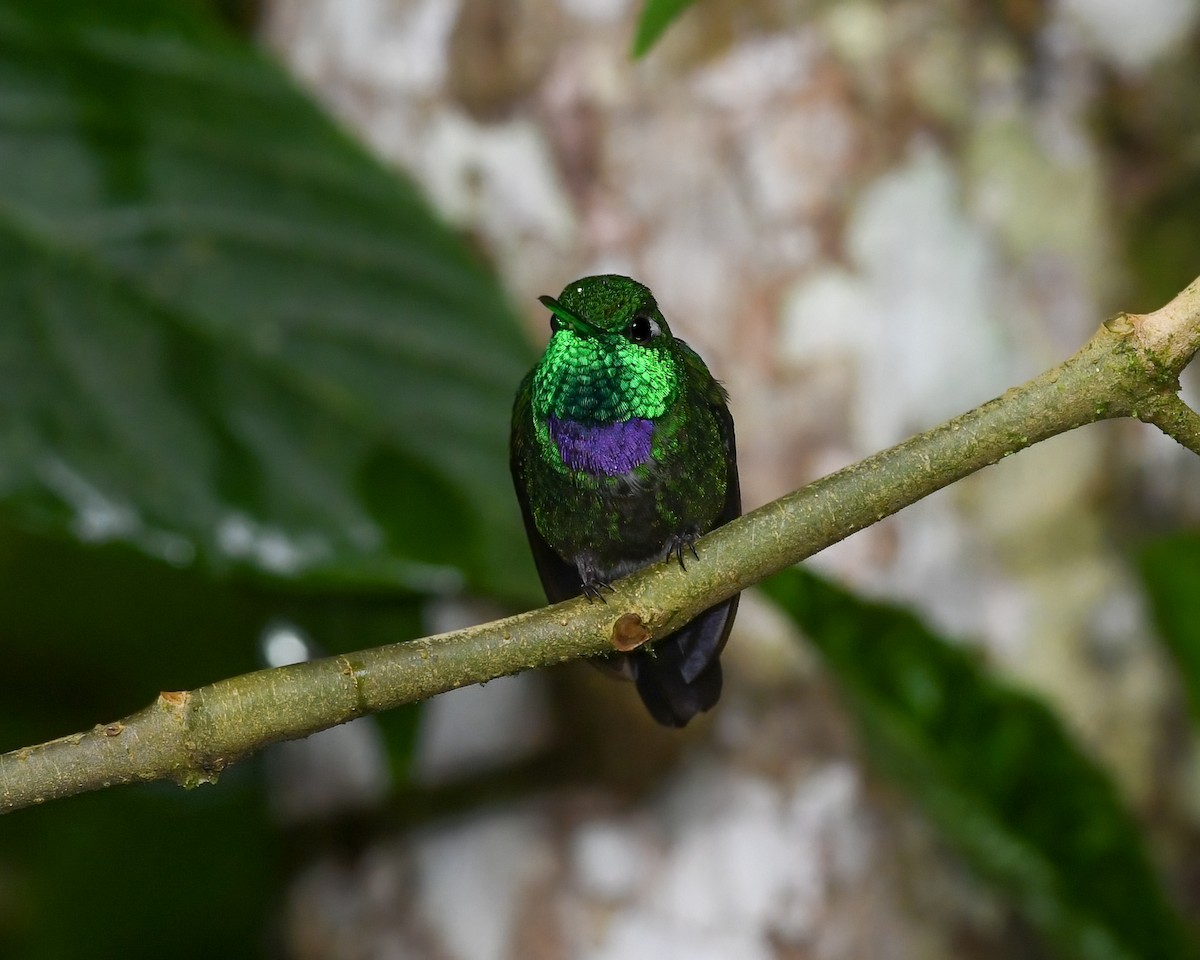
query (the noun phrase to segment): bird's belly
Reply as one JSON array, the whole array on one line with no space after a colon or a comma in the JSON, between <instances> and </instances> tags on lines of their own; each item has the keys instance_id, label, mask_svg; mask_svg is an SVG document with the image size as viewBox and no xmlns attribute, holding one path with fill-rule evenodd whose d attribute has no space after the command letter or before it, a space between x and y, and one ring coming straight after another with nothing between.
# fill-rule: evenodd
<instances>
[{"instance_id":1,"label":"bird's belly","mask_svg":"<svg viewBox=\"0 0 1200 960\"><path fill-rule=\"evenodd\" d=\"M662 559L676 536L705 533L713 527L725 497L724 472L711 463L687 470L682 463L667 463L617 476L599 478L578 472L561 473L532 496L540 534L562 558L573 564L584 560L603 580L615 580L637 568Z\"/></svg>"}]
</instances>

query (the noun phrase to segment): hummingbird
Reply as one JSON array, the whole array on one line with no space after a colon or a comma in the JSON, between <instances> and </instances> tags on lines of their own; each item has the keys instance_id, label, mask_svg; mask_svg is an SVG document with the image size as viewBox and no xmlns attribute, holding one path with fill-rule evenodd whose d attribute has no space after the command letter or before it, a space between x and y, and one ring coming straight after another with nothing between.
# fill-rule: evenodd
<instances>
[{"instance_id":1,"label":"hummingbird","mask_svg":"<svg viewBox=\"0 0 1200 960\"><path fill-rule=\"evenodd\" d=\"M533 557L549 602L558 602L582 594L602 601L612 582L640 568L672 557L686 570L686 554L697 558L696 539L741 514L734 430L725 392L693 349L673 335L649 288L620 274L585 277L567 285L558 298L539 297L550 312L551 337L540 360L521 383L514 402L509 462ZM607 655L601 664L632 680L649 713L662 725L680 727L718 701L722 685L720 658L739 604L737 595L708 609L651 648Z\"/></svg>"}]
</instances>

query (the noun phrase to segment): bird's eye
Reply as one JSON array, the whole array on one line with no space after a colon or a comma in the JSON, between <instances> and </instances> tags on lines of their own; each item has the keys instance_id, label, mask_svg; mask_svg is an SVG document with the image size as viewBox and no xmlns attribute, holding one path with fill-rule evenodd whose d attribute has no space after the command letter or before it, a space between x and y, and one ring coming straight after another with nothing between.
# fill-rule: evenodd
<instances>
[{"instance_id":1,"label":"bird's eye","mask_svg":"<svg viewBox=\"0 0 1200 960\"><path fill-rule=\"evenodd\" d=\"M660 328L657 322L651 317L644 315L639 315L633 319L626 329L626 334L631 341L638 344L644 344L660 334Z\"/></svg>"},{"instance_id":2,"label":"bird's eye","mask_svg":"<svg viewBox=\"0 0 1200 960\"><path fill-rule=\"evenodd\" d=\"M552 334L558 332L562 327L562 321L557 316L552 313L550 316L550 327Z\"/></svg>"}]
</instances>

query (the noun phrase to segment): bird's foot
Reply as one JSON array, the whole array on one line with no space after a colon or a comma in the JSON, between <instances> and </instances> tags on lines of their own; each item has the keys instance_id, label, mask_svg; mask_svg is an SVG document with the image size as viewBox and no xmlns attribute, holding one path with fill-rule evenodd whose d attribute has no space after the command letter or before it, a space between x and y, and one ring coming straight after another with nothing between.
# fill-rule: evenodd
<instances>
[{"instance_id":1,"label":"bird's foot","mask_svg":"<svg viewBox=\"0 0 1200 960\"><path fill-rule=\"evenodd\" d=\"M614 587L606 581L599 579L587 579L582 584L582 591L583 595L593 602L598 600L603 603L608 603L603 594L604 590L610 593L615 593L616 591Z\"/></svg>"},{"instance_id":2,"label":"bird's foot","mask_svg":"<svg viewBox=\"0 0 1200 960\"><path fill-rule=\"evenodd\" d=\"M592 557L586 555L576 558L576 565L581 583L581 593L594 603L597 599L603 603L608 603L603 594L604 592L615 593L615 589L606 578L605 573L598 569L598 565Z\"/></svg>"},{"instance_id":3,"label":"bird's foot","mask_svg":"<svg viewBox=\"0 0 1200 960\"><path fill-rule=\"evenodd\" d=\"M667 544L665 558L669 558L674 555L682 569L686 571L686 564L684 558L685 552L690 552L695 559L700 559L695 545L699 537L698 531L691 530L684 533L672 536Z\"/></svg>"}]
</instances>

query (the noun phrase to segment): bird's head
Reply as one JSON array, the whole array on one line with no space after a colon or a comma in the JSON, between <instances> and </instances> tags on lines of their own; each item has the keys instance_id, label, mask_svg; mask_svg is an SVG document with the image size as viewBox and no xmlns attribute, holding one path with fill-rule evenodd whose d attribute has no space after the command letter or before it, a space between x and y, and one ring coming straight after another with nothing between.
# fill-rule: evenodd
<instances>
[{"instance_id":1,"label":"bird's head","mask_svg":"<svg viewBox=\"0 0 1200 960\"><path fill-rule=\"evenodd\" d=\"M616 274L586 277L567 285L557 299L545 295L539 299L551 311L551 338L535 373L533 389L534 415L594 424L661 417L675 399L680 372L672 334L649 288L633 280Z\"/></svg>"}]
</instances>

